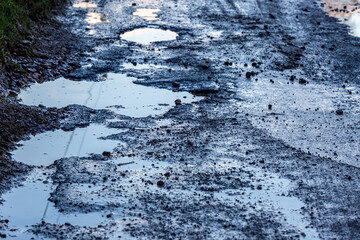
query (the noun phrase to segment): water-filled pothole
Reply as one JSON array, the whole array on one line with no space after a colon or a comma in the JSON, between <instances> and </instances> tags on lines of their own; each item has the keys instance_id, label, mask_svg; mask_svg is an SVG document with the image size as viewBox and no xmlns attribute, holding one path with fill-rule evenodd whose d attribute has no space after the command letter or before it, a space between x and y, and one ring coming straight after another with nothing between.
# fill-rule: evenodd
<instances>
[{"instance_id":1,"label":"water-filled pothole","mask_svg":"<svg viewBox=\"0 0 360 240\"><path fill-rule=\"evenodd\" d=\"M78 0L77 2L73 4L73 7L76 8L88 9L89 8L97 8L97 4L90 2L87 0L86 1L82 0Z\"/></svg>"},{"instance_id":2,"label":"water-filled pothole","mask_svg":"<svg viewBox=\"0 0 360 240\"><path fill-rule=\"evenodd\" d=\"M1 206L1 217L8 220L9 230L7 233L7 238L14 239L36 239L34 235L27 231L33 225L39 224L43 221L56 224L63 224L68 223L80 226L97 226L106 222L109 221L102 212L80 213L62 213L56 208L54 203L48 201L50 194L54 190L50 181L46 184L43 183L44 179L44 174L50 174L42 170L34 170L28 177L24 185L13 189L2 196L5 201ZM82 194L88 194L85 190Z\"/></svg>"},{"instance_id":3,"label":"water-filled pothole","mask_svg":"<svg viewBox=\"0 0 360 240\"><path fill-rule=\"evenodd\" d=\"M110 73L102 76L107 80L98 82L78 81L74 81L63 78L54 81L41 84L36 84L21 92L19 96L25 105L37 105L41 104L48 107L55 107L59 108L74 104L83 105L95 109L110 109L116 113L132 117L145 117L152 115L163 114L176 105L175 102L178 98L184 103L190 103L194 101L198 101L202 99L201 97L195 97L189 93L185 92L174 92L169 90L143 86L132 82L137 79L121 74Z\"/></svg>"},{"instance_id":4,"label":"water-filled pothole","mask_svg":"<svg viewBox=\"0 0 360 240\"><path fill-rule=\"evenodd\" d=\"M125 33L121 35L121 38L128 41L135 42L141 44L145 44L145 45L149 44L153 42L168 41L175 40L178 36L178 34L172 31L152 28L140 28Z\"/></svg>"},{"instance_id":5,"label":"water-filled pothole","mask_svg":"<svg viewBox=\"0 0 360 240\"><path fill-rule=\"evenodd\" d=\"M66 157L74 156L83 157L93 153L100 154L106 151L111 151L118 145L118 141L101 139L113 134L119 133L123 130L107 128L105 125L97 124L92 124L85 128L78 128L72 131L57 130L52 132L46 132L32 137L28 140L19 142L23 145L11 153L14 159L19 162L22 162L29 165L46 166L51 165L56 160Z\"/></svg>"},{"instance_id":6,"label":"water-filled pothole","mask_svg":"<svg viewBox=\"0 0 360 240\"><path fill-rule=\"evenodd\" d=\"M161 11L158 9L138 9L132 14L134 15L142 18L148 21L153 21L158 20L156 12L157 13Z\"/></svg>"}]
</instances>

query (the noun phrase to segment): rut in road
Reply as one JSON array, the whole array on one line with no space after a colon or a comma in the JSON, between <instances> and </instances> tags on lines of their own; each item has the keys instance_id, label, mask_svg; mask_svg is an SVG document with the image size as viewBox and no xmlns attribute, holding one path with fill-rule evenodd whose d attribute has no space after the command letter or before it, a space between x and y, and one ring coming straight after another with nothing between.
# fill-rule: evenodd
<instances>
[{"instance_id":1,"label":"rut in road","mask_svg":"<svg viewBox=\"0 0 360 240\"><path fill-rule=\"evenodd\" d=\"M334 238L355 239L359 237L358 222L359 208L357 187L360 181L358 168L359 150L359 108L357 71L353 60L358 58L358 40L347 34L346 28L327 16L319 4L307 1L220 0L216 1L77 1L60 20L74 23L73 31L94 41L96 45L85 54L81 69L55 81L33 86L21 94L24 104L69 108L69 116L62 121L62 130L37 136L23 142L24 156L37 147L40 154L32 160L44 159L42 146L49 134L54 141L51 158L32 172L23 186L3 195L5 203L0 212L9 221L4 228L7 235L14 238L34 238L134 239L229 239ZM90 131L94 134L85 152L61 158L57 153L63 150L61 143L68 133L85 132L98 124L100 130ZM79 96L82 91L104 85L108 86L99 96L98 106L82 104L90 95ZM157 42L146 38L153 32L169 33L170 37ZM43 220L38 207L44 202L50 209ZM45 96L46 86L57 86L55 92ZM40 193L29 200L23 197L31 191ZM140 9L156 9L145 14L138 14ZM136 99L120 101L128 93ZM29 209L31 218L23 221L24 215ZM13 203L8 199L24 199Z\"/></svg>"}]
</instances>

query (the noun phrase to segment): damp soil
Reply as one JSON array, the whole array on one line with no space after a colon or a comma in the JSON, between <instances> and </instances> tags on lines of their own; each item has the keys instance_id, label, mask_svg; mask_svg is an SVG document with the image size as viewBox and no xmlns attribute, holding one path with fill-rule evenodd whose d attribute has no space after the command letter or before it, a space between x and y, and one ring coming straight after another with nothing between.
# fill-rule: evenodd
<instances>
[{"instance_id":1,"label":"damp soil","mask_svg":"<svg viewBox=\"0 0 360 240\"><path fill-rule=\"evenodd\" d=\"M1 107L5 120L1 122L3 154L0 217L1 236L16 239L228 239L360 239L359 170L359 72L360 40L352 27L341 18L357 7L350 4L333 11L332 1L317 2L301 1L187 1L77 1L68 7L64 14L57 17L61 27L54 34L64 31L81 39L71 53L81 53L76 68L52 77L19 87L14 97L5 95Z\"/></svg>"}]
</instances>

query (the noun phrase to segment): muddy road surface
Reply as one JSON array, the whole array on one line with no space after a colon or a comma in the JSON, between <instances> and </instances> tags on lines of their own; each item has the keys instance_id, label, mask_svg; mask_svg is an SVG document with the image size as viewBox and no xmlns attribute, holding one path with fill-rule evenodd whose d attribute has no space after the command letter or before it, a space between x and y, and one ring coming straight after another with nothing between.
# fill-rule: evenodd
<instances>
[{"instance_id":1,"label":"muddy road surface","mask_svg":"<svg viewBox=\"0 0 360 240\"><path fill-rule=\"evenodd\" d=\"M41 109L55 107L67 115L59 120L60 128L32 135L21 141L12 156L14 161L25 164L31 169L20 185L3 194L0 208L2 237L15 239L360 239L360 233L360 161L360 109L359 86L360 40L356 21L359 17L357 1L237 0L173 0L169 1L115 0L80 0L73 3L59 21L71 27L71 32L87 39L92 45L83 55L80 69L60 78L40 84L36 83L21 91L18 98L21 103Z\"/></svg>"}]
</instances>

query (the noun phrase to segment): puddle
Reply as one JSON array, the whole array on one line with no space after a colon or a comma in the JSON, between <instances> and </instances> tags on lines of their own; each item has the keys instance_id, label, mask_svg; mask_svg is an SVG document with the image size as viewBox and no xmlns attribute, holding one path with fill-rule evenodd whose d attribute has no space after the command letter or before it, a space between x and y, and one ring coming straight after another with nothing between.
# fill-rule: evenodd
<instances>
[{"instance_id":1,"label":"puddle","mask_svg":"<svg viewBox=\"0 0 360 240\"><path fill-rule=\"evenodd\" d=\"M80 0L78 0L74 5L73 3L73 7L76 8L81 8L85 9L90 8L97 8L97 4L89 2L90 1L84 0L86 1Z\"/></svg>"},{"instance_id":2,"label":"puddle","mask_svg":"<svg viewBox=\"0 0 360 240\"><path fill-rule=\"evenodd\" d=\"M147 45L153 42L168 41L175 40L178 36L178 34L172 31L152 28L139 28L141 29L136 29L125 33L121 35L121 38L125 39L125 40Z\"/></svg>"},{"instance_id":3,"label":"puddle","mask_svg":"<svg viewBox=\"0 0 360 240\"><path fill-rule=\"evenodd\" d=\"M330 17L333 17L339 19L341 23L348 25L350 29L350 34L357 37L360 37L360 14L359 1L355 0L325 0L323 1L324 9Z\"/></svg>"},{"instance_id":4,"label":"puddle","mask_svg":"<svg viewBox=\"0 0 360 240\"><path fill-rule=\"evenodd\" d=\"M104 137L121 132L121 130L108 128L105 125L93 124L85 128L78 128L73 131L66 132L62 130L58 130L51 132L47 132L34 136L29 140L21 141L22 146L12 152L14 160L30 165L34 165L38 166L42 165L46 166L51 165L54 161L64 157L77 156L84 157L91 153L100 154L106 151L111 151L118 145L118 141L99 139L100 137Z\"/></svg>"},{"instance_id":5,"label":"puddle","mask_svg":"<svg viewBox=\"0 0 360 240\"><path fill-rule=\"evenodd\" d=\"M43 221L56 224L62 224L69 223L73 225L84 226L97 226L106 222L106 218L101 213L95 212L85 214L81 213L77 213L67 214L59 212L52 202L47 201L52 191L53 191L51 183L45 184L43 182L45 170L34 170L29 176L22 186L13 189L2 196L5 201L0 207L0 213L3 219L9 219L9 229L13 230L6 233L8 238L17 239L29 239L32 237L38 238L26 231L31 228L32 225L39 224Z\"/></svg>"},{"instance_id":6,"label":"puddle","mask_svg":"<svg viewBox=\"0 0 360 240\"><path fill-rule=\"evenodd\" d=\"M95 109L110 109L116 113L132 117L146 117L150 115L156 115L163 114L175 106L175 100L179 99L184 103L189 103L201 100L201 97L195 97L189 93L185 92L174 92L169 90L143 86L132 82L137 79L121 74L110 73L102 76L108 80L99 82L77 81L73 81L63 78L58 79L54 81L41 84L36 84L21 92L19 96L25 105L37 105L41 104L48 107L55 107L59 108L74 104L83 105Z\"/></svg>"},{"instance_id":7,"label":"puddle","mask_svg":"<svg viewBox=\"0 0 360 240\"><path fill-rule=\"evenodd\" d=\"M138 16L148 21L153 21L158 20L156 12L157 13L161 11L158 9L137 9L133 14L133 15Z\"/></svg>"},{"instance_id":8,"label":"puddle","mask_svg":"<svg viewBox=\"0 0 360 240\"><path fill-rule=\"evenodd\" d=\"M50 170L34 169L29 175L24 183L24 185L13 189L2 196L4 202L0 207L0 214L2 218L9 220L8 229L6 232L8 238L13 239L39 239L39 236L34 235L27 230L32 230L32 226L39 224L43 221L47 223L60 224L64 224L68 223L74 226L87 227L94 227L100 225L105 225L115 221L117 223L115 235L121 235L126 236L122 229L125 224L119 219L106 218L108 211L99 211L84 213L71 213L59 212L54 203L48 200L52 193L58 191L59 186L53 185L50 176L54 173ZM88 204L107 205L112 203L119 206L115 209L110 210L115 216L122 213L122 209L121 205L127 205L129 200L128 194L133 194L135 190L133 185L128 182L119 183L121 186L129 191L123 196L115 193L113 183L111 182L105 182L99 185L85 184L73 182L70 184L61 185L65 191L61 193L63 199L71 198L73 202L79 202L83 204ZM131 179L139 186L143 184L140 177L145 173L150 174L158 174L164 172L164 169L170 165L166 162L145 160L139 158L123 157L124 158L113 159L105 162L111 162L118 165L119 170L123 171L127 170L131 172ZM45 179L48 183L44 183Z\"/></svg>"},{"instance_id":9,"label":"puddle","mask_svg":"<svg viewBox=\"0 0 360 240\"><path fill-rule=\"evenodd\" d=\"M97 24L103 22L108 22L108 20L106 20L106 16L105 14L101 14L96 12L90 11L89 13L88 11L87 18L84 20L90 25L92 25Z\"/></svg>"}]
</instances>

